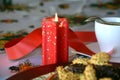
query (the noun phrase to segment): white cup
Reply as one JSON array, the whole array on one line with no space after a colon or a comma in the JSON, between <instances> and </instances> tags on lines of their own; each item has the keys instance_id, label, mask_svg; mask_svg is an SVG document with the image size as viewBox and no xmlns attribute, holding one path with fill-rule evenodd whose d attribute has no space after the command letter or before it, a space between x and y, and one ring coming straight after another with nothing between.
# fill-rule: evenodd
<instances>
[{"instance_id":1,"label":"white cup","mask_svg":"<svg viewBox=\"0 0 120 80\"><path fill-rule=\"evenodd\" d=\"M115 58L120 57L120 25L111 25L102 23L96 20L95 23L95 30L96 38L97 38L100 49L103 53L104 50L104 52L108 52L112 50L113 49L114 49L114 53L110 56L115 57L117 57ZM120 18L118 17L107 17L105 18L101 18L104 20L108 22L120 22Z\"/></svg>"}]
</instances>

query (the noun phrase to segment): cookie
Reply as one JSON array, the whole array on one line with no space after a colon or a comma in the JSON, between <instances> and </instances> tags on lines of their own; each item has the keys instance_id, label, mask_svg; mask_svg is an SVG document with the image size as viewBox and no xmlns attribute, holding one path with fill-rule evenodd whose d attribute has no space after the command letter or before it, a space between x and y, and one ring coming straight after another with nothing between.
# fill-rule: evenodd
<instances>
[{"instance_id":1,"label":"cookie","mask_svg":"<svg viewBox=\"0 0 120 80\"><path fill-rule=\"evenodd\" d=\"M84 73L86 80L97 80L96 76L96 72L92 65L87 65L84 71Z\"/></svg>"},{"instance_id":2,"label":"cookie","mask_svg":"<svg viewBox=\"0 0 120 80\"><path fill-rule=\"evenodd\" d=\"M110 55L105 52L100 52L98 53L97 53L91 57L90 61L88 61L92 64L99 65L112 65L108 63L110 59Z\"/></svg>"},{"instance_id":3,"label":"cookie","mask_svg":"<svg viewBox=\"0 0 120 80\"><path fill-rule=\"evenodd\" d=\"M89 63L89 59L87 58L78 58L76 59L75 59L71 62L74 64L81 64L88 65Z\"/></svg>"}]
</instances>

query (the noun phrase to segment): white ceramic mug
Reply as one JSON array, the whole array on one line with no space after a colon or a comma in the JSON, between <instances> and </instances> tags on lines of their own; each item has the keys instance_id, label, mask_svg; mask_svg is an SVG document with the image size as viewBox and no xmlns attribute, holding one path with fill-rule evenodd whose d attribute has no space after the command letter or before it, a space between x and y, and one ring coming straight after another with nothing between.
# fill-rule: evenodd
<instances>
[{"instance_id":1,"label":"white ceramic mug","mask_svg":"<svg viewBox=\"0 0 120 80\"><path fill-rule=\"evenodd\" d=\"M108 52L112 50L113 48L115 50L114 54L110 55L113 57L120 57L120 25L111 25L102 23L96 20L95 23L95 32L98 42L99 46L101 51ZM120 22L120 18L118 17L107 17L105 18L101 18L104 20L108 22Z\"/></svg>"}]
</instances>

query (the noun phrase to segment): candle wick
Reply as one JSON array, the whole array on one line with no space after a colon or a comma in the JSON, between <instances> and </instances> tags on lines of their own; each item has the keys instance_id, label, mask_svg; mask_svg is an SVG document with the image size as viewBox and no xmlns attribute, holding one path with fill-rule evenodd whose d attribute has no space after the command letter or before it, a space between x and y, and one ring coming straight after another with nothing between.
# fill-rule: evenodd
<instances>
[{"instance_id":1,"label":"candle wick","mask_svg":"<svg viewBox=\"0 0 120 80\"><path fill-rule=\"evenodd\" d=\"M55 20L53 21L58 22L58 16L56 12L55 15Z\"/></svg>"}]
</instances>

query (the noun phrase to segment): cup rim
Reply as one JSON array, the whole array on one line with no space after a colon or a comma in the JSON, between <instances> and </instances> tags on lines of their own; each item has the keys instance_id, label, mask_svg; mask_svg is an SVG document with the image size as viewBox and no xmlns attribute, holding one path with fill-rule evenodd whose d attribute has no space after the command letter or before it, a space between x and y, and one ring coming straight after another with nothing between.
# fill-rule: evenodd
<instances>
[{"instance_id":1,"label":"cup rim","mask_svg":"<svg viewBox=\"0 0 120 80\"><path fill-rule=\"evenodd\" d=\"M110 22L110 20L112 20L112 21L111 22L119 22L120 23L120 18L120 17L104 17L100 18L106 21ZM106 25L111 25L114 26L112 24L108 24L104 23L99 20L95 20L95 23L100 23ZM119 20L119 21L113 21L113 20L114 19ZM120 25L116 24L114 25L116 26L120 26ZM110 19L108 20L105 19Z\"/></svg>"}]
</instances>

